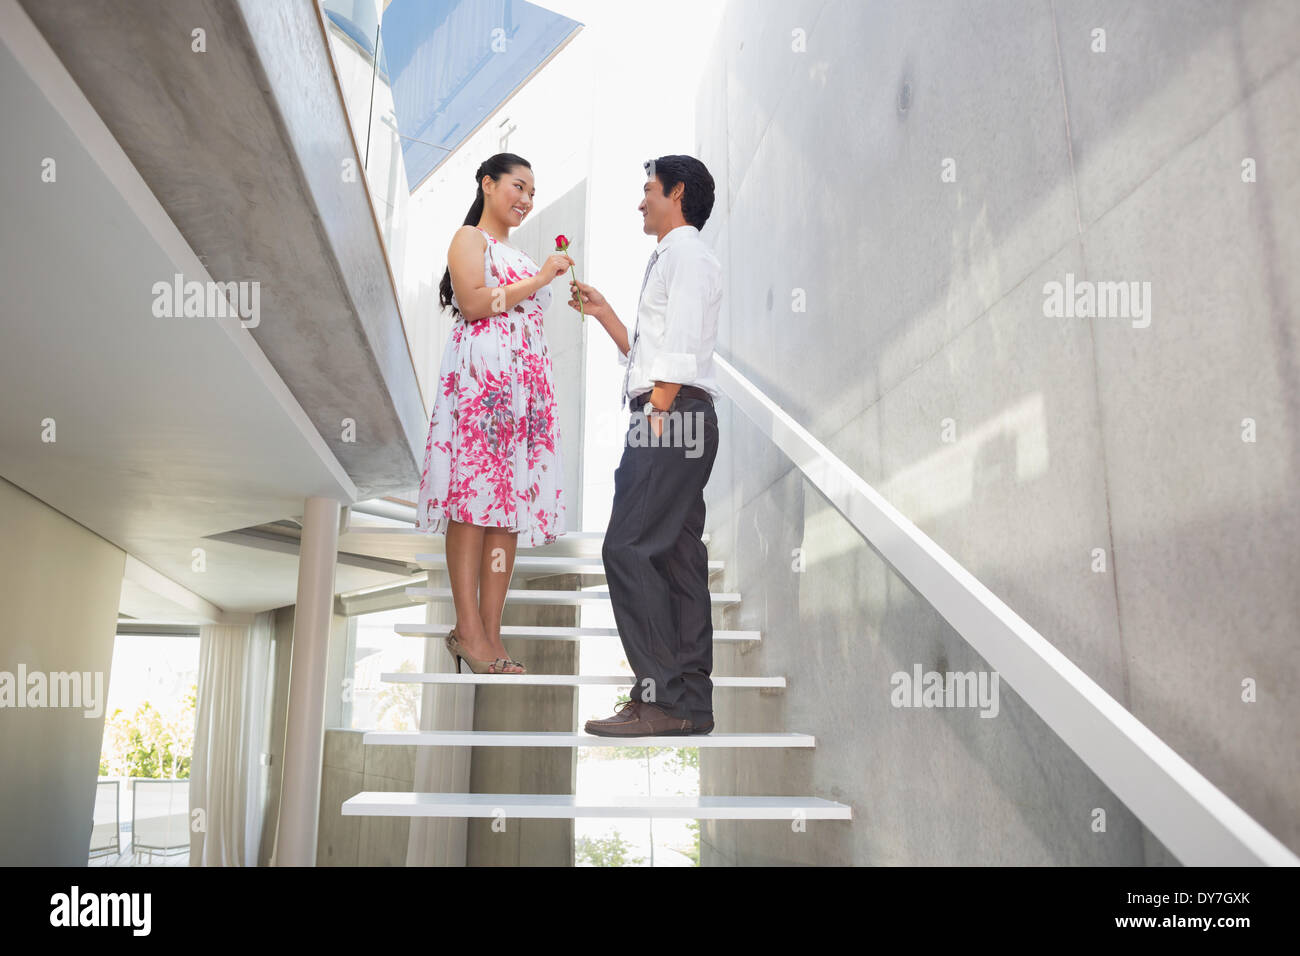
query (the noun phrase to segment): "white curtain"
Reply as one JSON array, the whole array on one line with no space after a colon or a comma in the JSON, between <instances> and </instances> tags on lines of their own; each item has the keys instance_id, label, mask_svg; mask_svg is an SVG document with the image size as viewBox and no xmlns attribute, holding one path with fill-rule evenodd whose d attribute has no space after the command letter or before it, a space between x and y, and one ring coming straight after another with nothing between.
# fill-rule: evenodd
<instances>
[{"instance_id":1,"label":"white curtain","mask_svg":"<svg viewBox=\"0 0 1300 956\"><path fill-rule=\"evenodd\" d=\"M270 712L273 692L274 612L257 613L251 626L205 625L200 628L200 660L190 790L191 826L190 866L256 866L268 792L268 769L262 761L269 748ZM196 809L203 809L204 829L195 833Z\"/></svg>"}]
</instances>

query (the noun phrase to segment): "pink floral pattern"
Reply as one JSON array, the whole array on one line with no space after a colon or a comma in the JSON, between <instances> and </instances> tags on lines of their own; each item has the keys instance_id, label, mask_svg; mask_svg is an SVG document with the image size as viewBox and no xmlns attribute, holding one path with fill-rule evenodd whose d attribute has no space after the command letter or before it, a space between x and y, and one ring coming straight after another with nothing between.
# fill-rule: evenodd
<instances>
[{"instance_id":1,"label":"pink floral pattern","mask_svg":"<svg viewBox=\"0 0 1300 956\"><path fill-rule=\"evenodd\" d=\"M543 288L508 311L470 322L458 314L443 358L434 403L417 506L417 528L445 533L450 520L519 531L519 546L531 547L549 543L564 532L565 507L558 416L552 385L553 371L543 332L543 311L551 302L550 288ZM484 256L486 286L507 285L538 273L532 258L480 231L488 238Z\"/></svg>"}]
</instances>

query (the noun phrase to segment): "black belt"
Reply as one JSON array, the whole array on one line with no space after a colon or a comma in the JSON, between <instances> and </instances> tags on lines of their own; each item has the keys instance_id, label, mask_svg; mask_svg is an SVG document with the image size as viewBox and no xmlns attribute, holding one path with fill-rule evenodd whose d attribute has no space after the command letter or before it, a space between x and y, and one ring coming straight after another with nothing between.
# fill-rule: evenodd
<instances>
[{"instance_id":1,"label":"black belt","mask_svg":"<svg viewBox=\"0 0 1300 956\"><path fill-rule=\"evenodd\" d=\"M706 390L692 385L683 385L678 389L677 396L681 396L700 399L706 401L712 406L713 402L712 395ZM633 409L639 411L650 398L654 390L649 390L632 398L630 405ZM674 397L674 406L677 401Z\"/></svg>"}]
</instances>

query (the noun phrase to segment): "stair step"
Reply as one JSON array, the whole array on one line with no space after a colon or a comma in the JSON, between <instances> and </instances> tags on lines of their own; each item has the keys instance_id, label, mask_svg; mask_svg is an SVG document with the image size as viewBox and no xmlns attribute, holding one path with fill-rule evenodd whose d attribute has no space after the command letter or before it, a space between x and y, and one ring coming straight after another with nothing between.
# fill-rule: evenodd
<instances>
[{"instance_id":1,"label":"stair step","mask_svg":"<svg viewBox=\"0 0 1300 956\"><path fill-rule=\"evenodd\" d=\"M411 527L367 527L349 529L346 535L351 543L376 546L380 550L397 552L413 559L417 553L445 553L445 535L421 530ZM590 557L600 559L604 537L603 532L566 532L550 544L532 548L519 548L519 555L542 556Z\"/></svg>"},{"instance_id":2,"label":"stair step","mask_svg":"<svg viewBox=\"0 0 1300 956\"><path fill-rule=\"evenodd\" d=\"M372 745L535 747L603 747L636 746L689 748L766 748L815 747L814 735L793 732L712 734L680 736L658 735L630 737L607 737L574 732L436 731L368 731L363 736L363 744Z\"/></svg>"},{"instance_id":3,"label":"stair step","mask_svg":"<svg viewBox=\"0 0 1300 956\"><path fill-rule=\"evenodd\" d=\"M365 525L359 521L350 524L346 532L340 535L338 545L340 551L349 553L417 563L417 555L432 553L445 553L445 535L419 530L413 527ZM519 548L517 555L535 557L542 556L602 559L603 532L571 532L561 536L552 544L534 548Z\"/></svg>"},{"instance_id":4,"label":"stair step","mask_svg":"<svg viewBox=\"0 0 1300 956\"><path fill-rule=\"evenodd\" d=\"M851 806L820 798L799 796L616 796L601 799L562 794L406 793L363 791L343 802L342 815L375 816L479 818L503 815L508 819L633 818L664 818L710 820L789 820L793 818L813 820L852 819Z\"/></svg>"},{"instance_id":5,"label":"stair step","mask_svg":"<svg viewBox=\"0 0 1300 956\"><path fill-rule=\"evenodd\" d=\"M506 595L507 605L569 605L607 603L611 600L608 589L593 588L580 591L570 591L518 589L508 589ZM453 594L450 588L408 587L404 590L408 596L429 601L452 601ZM738 604L742 598L739 593L710 592L713 606Z\"/></svg>"},{"instance_id":6,"label":"stair step","mask_svg":"<svg viewBox=\"0 0 1300 956\"><path fill-rule=\"evenodd\" d=\"M547 572L557 574L582 574L603 576L605 572L603 562L599 557L593 558L554 556L531 556L518 553L513 566L514 572ZM445 570L447 565L445 553L419 553L415 555L415 561L419 566L432 570ZM710 560L707 567L710 575L722 572L725 566L723 560Z\"/></svg>"},{"instance_id":7,"label":"stair step","mask_svg":"<svg viewBox=\"0 0 1300 956\"><path fill-rule=\"evenodd\" d=\"M589 637L618 638L617 627L502 625L501 636L522 638L572 640ZM395 626L395 633L402 636L444 638L452 626L448 624L434 625L405 624ZM757 631L738 631L714 629L714 642L760 641L762 635Z\"/></svg>"},{"instance_id":8,"label":"stair step","mask_svg":"<svg viewBox=\"0 0 1300 956\"><path fill-rule=\"evenodd\" d=\"M445 535L421 530L411 527L372 525L359 518L339 538L339 551L416 563L419 555L445 554ZM604 532L583 532L573 531L562 534L552 543L532 548L519 547L517 557L568 557L601 559L604 540ZM700 539L707 545L710 537L706 532Z\"/></svg>"},{"instance_id":9,"label":"stair step","mask_svg":"<svg viewBox=\"0 0 1300 956\"><path fill-rule=\"evenodd\" d=\"M498 684L577 686L610 685L615 686L634 684L635 675L508 674L438 673L407 673L393 672L380 674L380 681L390 683L456 684ZM786 687L786 679L782 677L731 677L711 676L714 688L782 688Z\"/></svg>"}]
</instances>

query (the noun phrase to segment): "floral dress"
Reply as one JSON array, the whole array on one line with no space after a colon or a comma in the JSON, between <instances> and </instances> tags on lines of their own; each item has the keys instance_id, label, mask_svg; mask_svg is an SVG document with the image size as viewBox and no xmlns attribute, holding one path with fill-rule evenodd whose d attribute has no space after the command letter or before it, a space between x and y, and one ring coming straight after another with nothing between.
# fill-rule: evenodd
<instances>
[{"instance_id":1,"label":"floral dress","mask_svg":"<svg viewBox=\"0 0 1300 956\"><path fill-rule=\"evenodd\" d=\"M547 544L563 533L565 508L558 414L552 386L552 365L543 333L543 311L551 304L551 290L546 286L508 311L469 322L458 313L443 358L436 389L417 505L416 528L445 534L450 520L519 532L519 546L530 547ZM510 285L540 271L530 257L482 231L488 240L484 253L485 283L488 287Z\"/></svg>"}]
</instances>

